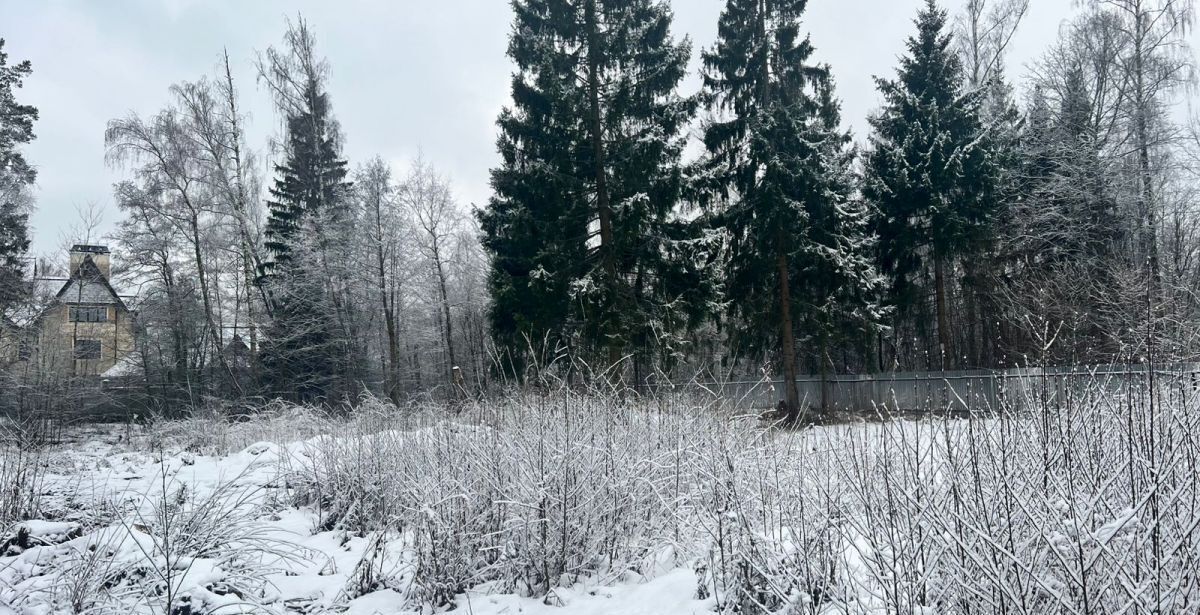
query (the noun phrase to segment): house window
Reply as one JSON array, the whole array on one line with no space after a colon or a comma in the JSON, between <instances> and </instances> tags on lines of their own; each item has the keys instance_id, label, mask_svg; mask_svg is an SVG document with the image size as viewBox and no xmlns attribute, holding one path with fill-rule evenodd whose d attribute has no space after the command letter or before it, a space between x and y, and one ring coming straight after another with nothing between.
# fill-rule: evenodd
<instances>
[{"instance_id":1,"label":"house window","mask_svg":"<svg viewBox=\"0 0 1200 615\"><path fill-rule=\"evenodd\" d=\"M79 339L75 341L74 352L76 360L97 360L102 358L102 348L100 340L89 340Z\"/></svg>"},{"instance_id":2,"label":"house window","mask_svg":"<svg viewBox=\"0 0 1200 615\"><path fill-rule=\"evenodd\" d=\"M70 320L73 322L88 322L92 323L108 321L108 308L104 306L74 306L70 308Z\"/></svg>"}]
</instances>

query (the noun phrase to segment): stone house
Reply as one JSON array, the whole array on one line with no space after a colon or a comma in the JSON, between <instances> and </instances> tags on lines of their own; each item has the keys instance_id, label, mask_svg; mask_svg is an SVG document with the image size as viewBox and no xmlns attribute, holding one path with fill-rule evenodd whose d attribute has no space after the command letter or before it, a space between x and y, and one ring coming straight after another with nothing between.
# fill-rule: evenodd
<instances>
[{"instance_id":1,"label":"stone house","mask_svg":"<svg viewBox=\"0 0 1200 615\"><path fill-rule=\"evenodd\" d=\"M33 301L6 316L4 325L0 329L0 362L35 368L40 371L68 377L101 377L121 364L135 348L134 315L123 298L111 285L111 254L106 246L75 245L71 249L67 278L35 276Z\"/></svg>"}]
</instances>

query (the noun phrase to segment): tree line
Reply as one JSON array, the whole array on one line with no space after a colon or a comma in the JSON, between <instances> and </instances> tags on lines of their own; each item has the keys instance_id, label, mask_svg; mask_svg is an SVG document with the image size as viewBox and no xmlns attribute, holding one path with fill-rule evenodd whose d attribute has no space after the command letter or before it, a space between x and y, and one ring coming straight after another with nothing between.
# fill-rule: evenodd
<instances>
[{"instance_id":1,"label":"tree line","mask_svg":"<svg viewBox=\"0 0 1200 615\"><path fill-rule=\"evenodd\" d=\"M282 396L309 401L349 400L367 390L396 400L431 389L456 396L546 373L639 386L694 376L821 373L985 368L1032 364L1188 359L1200 272L1193 199L1199 133L1175 109L1188 93L1193 64L1186 40L1194 10L1191 0L1087 0L1033 67L1021 93L1010 84L1005 58L1030 0L969 0L954 18L933 0L921 6L894 73L874 80L882 101L861 144L845 127L830 65L819 63L804 24L805 0L726 0L715 43L700 51L701 88L684 92L693 45L673 33L673 12L665 0L513 0L511 102L500 115L491 200L472 212L455 200L452 184L424 160L399 173L378 157L353 166L347 159L315 33L301 17L289 22L283 41L255 58L259 84L270 92L281 125L269 172L262 171L263 150L250 146L228 54L214 74L172 86L170 103L155 115L114 118L106 130L107 160L128 173L114 191L123 216L116 238L125 282L140 289L137 367L146 383L192 396ZM22 64L1 74L16 86L30 68ZM796 387L786 386L786 408L800 410Z\"/></svg>"},{"instance_id":2,"label":"tree line","mask_svg":"<svg viewBox=\"0 0 1200 615\"><path fill-rule=\"evenodd\" d=\"M244 117L227 55L216 75L171 87L172 103L153 117L131 116L110 121L106 135L109 161L132 170L132 178L116 186L117 204L126 215L116 236L128 258L126 277L140 284L140 353L149 382L204 395L279 396L307 402L352 402L366 390L396 400L436 388L454 395L484 387L487 357L483 255L467 212L454 196L452 184L429 163L417 159L401 177L378 156L352 168L342 153L343 139L327 89L328 63L316 52L316 36L303 17L290 21L282 45L270 47L256 58L258 82L270 92L282 125L269 180L263 178L255 152L245 141Z\"/></svg>"},{"instance_id":3,"label":"tree line","mask_svg":"<svg viewBox=\"0 0 1200 615\"><path fill-rule=\"evenodd\" d=\"M790 382L800 373L986 368L1035 363L1096 362L1188 356L1187 332L1196 316L1191 154L1194 138L1172 113L1193 66L1185 42L1193 4L1177 0L1086 2L1036 67L1023 105L1005 77L1005 53L1030 6L1025 0L970 0L955 21L933 0L921 7L894 75L875 79L883 106L870 117L866 143L857 147L843 125L830 67L814 61L814 44L804 31L805 0L727 0L714 45L701 51L703 85L698 94L681 93L691 44L670 35L670 5L653 0L517 0L509 54L518 68L512 82L513 102L500 117L502 165L493 172L494 197L479 215L485 247L492 258L490 322L505 368L518 373L565 356L584 357L640 384L649 375L676 373L680 367L748 372L765 363ZM684 127L698 127L701 153L685 160ZM789 409L800 406L795 386L784 386Z\"/></svg>"}]
</instances>

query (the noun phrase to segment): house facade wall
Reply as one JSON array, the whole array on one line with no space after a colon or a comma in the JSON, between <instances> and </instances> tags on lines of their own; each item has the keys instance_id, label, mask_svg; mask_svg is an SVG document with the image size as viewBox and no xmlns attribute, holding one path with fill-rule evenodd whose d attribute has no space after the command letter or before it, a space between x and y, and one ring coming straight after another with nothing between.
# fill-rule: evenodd
<instances>
[{"instance_id":1,"label":"house facade wall","mask_svg":"<svg viewBox=\"0 0 1200 615\"><path fill-rule=\"evenodd\" d=\"M20 317L4 315L0 321L0 368L9 367L6 371L44 380L50 379L100 376L120 363L136 348L134 315L108 281L111 259L107 246L77 245L70 250L70 276L63 278L42 277L33 279L35 291L26 306L16 312Z\"/></svg>"},{"instance_id":2,"label":"house facade wall","mask_svg":"<svg viewBox=\"0 0 1200 615\"><path fill-rule=\"evenodd\" d=\"M71 308L76 306L60 304L52 307L43 314L40 325L36 360L45 367L72 376L98 376L113 367L122 358L134 349L134 331L131 315L124 309L118 306L98 306L107 310L107 322L75 322L70 319ZM100 354L98 359L86 359L76 358L76 344L80 341L100 342Z\"/></svg>"}]
</instances>

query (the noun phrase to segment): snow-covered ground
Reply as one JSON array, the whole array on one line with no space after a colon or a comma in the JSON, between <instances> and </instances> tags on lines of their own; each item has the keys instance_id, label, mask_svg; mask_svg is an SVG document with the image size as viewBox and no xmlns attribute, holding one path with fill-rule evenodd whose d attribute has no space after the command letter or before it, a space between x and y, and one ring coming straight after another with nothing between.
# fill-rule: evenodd
<instances>
[{"instance_id":1,"label":"snow-covered ground","mask_svg":"<svg viewBox=\"0 0 1200 615\"><path fill-rule=\"evenodd\" d=\"M297 408L240 424L210 419L161 424L147 430L89 430L68 445L21 455L37 499L32 519L10 523L0 555L0 613L157 613L176 615L240 613L472 613L681 615L699 613L1019 613L1200 612L1200 505L1195 497L1200 428L1186 405L1145 416L1133 403L1060 406L1054 415L840 425L785 433L715 407L618 405L568 396L473 407L457 414L384 408L334 420ZM14 475L11 449L0 476Z\"/></svg>"},{"instance_id":2,"label":"snow-covered ground","mask_svg":"<svg viewBox=\"0 0 1200 615\"><path fill-rule=\"evenodd\" d=\"M42 460L48 471L40 478L45 512L58 521L32 520L15 523L6 534L13 538L0 561L0 613L134 612L155 613L346 613L357 615L430 612L431 607L414 604L404 586L407 568L413 567L402 538L394 537L382 546L381 573L389 586L356 595L355 587L380 535L359 536L344 530L319 530L316 510L282 505L287 474L319 453L323 439L280 444L261 441L227 455L201 455L174 447L152 452L112 443L117 431L47 453ZM696 575L690 568L663 569L650 576L634 575L604 583L580 582L537 598L496 592L486 585L457 596L449 613L689 614L710 611L715 601L695 599Z\"/></svg>"}]
</instances>

